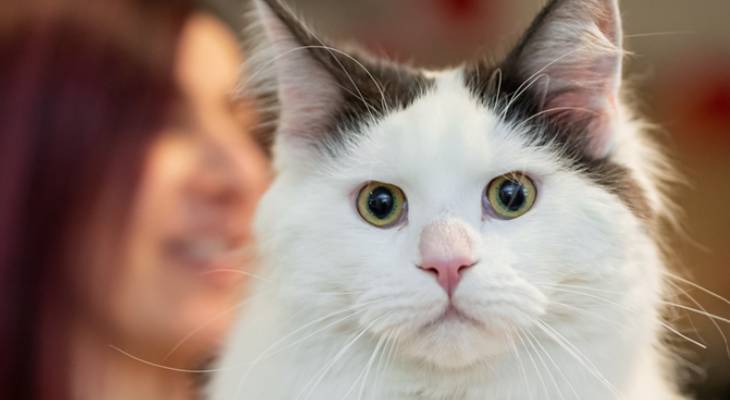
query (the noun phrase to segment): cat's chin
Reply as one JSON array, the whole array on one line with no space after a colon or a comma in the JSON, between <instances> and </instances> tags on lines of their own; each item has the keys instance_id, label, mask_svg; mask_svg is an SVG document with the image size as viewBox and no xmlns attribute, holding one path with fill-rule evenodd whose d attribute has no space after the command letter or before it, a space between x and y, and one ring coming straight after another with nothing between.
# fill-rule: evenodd
<instances>
[{"instance_id":1,"label":"cat's chin","mask_svg":"<svg viewBox=\"0 0 730 400\"><path fill-rule=\"evenodd\" d=\"M462 369L483 365L486 361L509 351L509 339L504 332L491 329L484 323L452 308L448 308L436 319L425 324L413 334L403 340L401 344L404 356L420 363L426 363L436 368L449 369Z\"/></svg>"}]
</instances>

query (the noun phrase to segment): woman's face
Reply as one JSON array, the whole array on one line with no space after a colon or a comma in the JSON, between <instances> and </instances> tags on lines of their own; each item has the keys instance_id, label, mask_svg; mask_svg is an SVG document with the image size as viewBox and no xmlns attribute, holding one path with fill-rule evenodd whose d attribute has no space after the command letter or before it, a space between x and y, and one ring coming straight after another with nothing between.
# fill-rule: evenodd
<instances>
[{"instance_id":1,"label":"woman's face","mask_svg":"<svg viewBox=\"0 0 730 400\"><path fill-rule=\"evenodd\" d=\"M250 224L257 202L268 184L269 174L266 158L251 136L250 130L255 122L252 109L233 101L232 94L239 77L242 60L235 38L218 20L199 14L189 20L181 36L176 72L184 101L173 120L152 146L130 217L126 250L115 261L116 268L111 268L113 281L109 294L100 292L106 322L117 337L117 345L157 363L190 367L205 361L223 337L241 301L251 254L247 250L251 244Z\"/></svg>"}]
</instances>

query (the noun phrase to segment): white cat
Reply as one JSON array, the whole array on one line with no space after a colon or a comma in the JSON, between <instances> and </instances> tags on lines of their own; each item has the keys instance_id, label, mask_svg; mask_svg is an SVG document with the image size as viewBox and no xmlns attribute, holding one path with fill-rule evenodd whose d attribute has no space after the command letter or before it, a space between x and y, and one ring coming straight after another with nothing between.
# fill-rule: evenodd
<instances>
[{"instance_id":1,"label":"white cat","mask_svg":"<svg viewBox=\"0 0 730 400\"><path fill-rule=\"evenodd\" d=\"M661 340L666 325L660 320L664 265L652 229L666 212L655 174L661 160L621 101L622 40L617 0L552 0L516 48L497 66L484 62L434 74L371 60L328 47L277 1L256 0L255 6L268 40L253 57L253 73L271 68L276 72L281 112L275 150L276 179L260 206L256 227L264 276L234 332L209 391L213 400L376 399L383 400L584 399L679 400Z\"/></svg>"}]
</instances>

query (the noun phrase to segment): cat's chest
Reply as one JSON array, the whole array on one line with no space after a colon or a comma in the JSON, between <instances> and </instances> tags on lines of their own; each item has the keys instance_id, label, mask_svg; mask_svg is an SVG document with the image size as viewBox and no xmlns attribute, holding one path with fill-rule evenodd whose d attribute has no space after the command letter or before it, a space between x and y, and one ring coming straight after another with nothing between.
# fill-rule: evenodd
<instances>
[{"instance_id":1,"label":"cat's chest","mask_svg":"<svg viewBox=\"0 0 730 400\"><path fill-rule=\"evenodd\" d=\"M422 365L399 362L378 357L373 357L374 348L363 342L363 346L353 345L348 349L349 355L340 357L335 363L339 353L331 354L319 351L316 345L309 348L312 353L302 355L294 364L298 364L298 373L289 376L308 377L302 381L292 383L291 387L312 387L313 383L318 387L312 391L312 398L331 400L348 398L390 400L476 400L509 398L510 394L520 399L520 393L513 393L515 387L523 386L523 375L519 376L520 382L513 381L512 377L495 380L495 373L487 368L480 368L468 371L445 373L430 373ZM307 373L307 371L319 371L320 375ZM326 376L322 376L323 369L327 370ZM335 341L329 341L330 346Z\"/></svg>"},{"instance_id":2,"label":"cat's chest","mask_svg":"<svg viewBox=\"0 0 730 400\"><path fill-rule=\"evenodd\" d=\"M512 379L516 376L505 376L496 381L494 371L490 371L486 368L479 368L474 371L468 372L446 374L442 376L419 373L411 373L401 374L394 372L387 387L380 393L375 394L374 398L392 400L476 400L514 398L523 398L521 387L524 387L524 376L520 375L518 380Z\"/></svg>"}]
</instances>

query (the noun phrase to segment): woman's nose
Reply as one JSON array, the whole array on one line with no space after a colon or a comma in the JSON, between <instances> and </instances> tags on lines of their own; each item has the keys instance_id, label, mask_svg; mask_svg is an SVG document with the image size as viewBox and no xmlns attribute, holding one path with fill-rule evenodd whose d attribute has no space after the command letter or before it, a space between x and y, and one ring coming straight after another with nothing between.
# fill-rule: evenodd
<instances>
[{"instance_id":1,"label":"woman's nose","mask_svg":"<svg viewBox=\"0 0 730 400\"><path fill-rule=\"evenodd\" d=\"M202 151L198 172L195 178L194 188L197 196L202 198L207 202L217 206L234 207L239 205L244 199L245 185L244 172L235 150L216 144L208 144Z\"/></svg>"}]
</instances>

